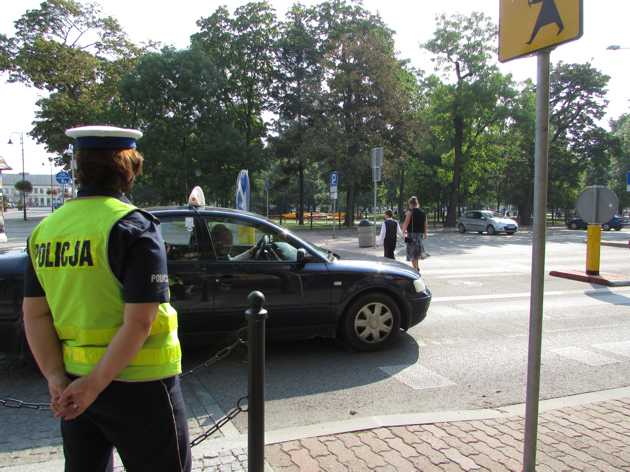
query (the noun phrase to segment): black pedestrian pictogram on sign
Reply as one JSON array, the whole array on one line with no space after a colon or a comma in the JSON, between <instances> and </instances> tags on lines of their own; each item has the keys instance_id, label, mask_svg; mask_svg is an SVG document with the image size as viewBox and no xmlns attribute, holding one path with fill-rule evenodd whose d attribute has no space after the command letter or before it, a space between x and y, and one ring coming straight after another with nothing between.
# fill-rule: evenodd
<instances>
[{"instance_id":1,"label":"black pedestrian pictogram on sign","mask_svg":"<svg viewBox=\"0 0 630 472\"><path fill-rule=\"evenodd\" d=\"M534 0L530 1L528 0L528 4L530 7L534 4L542 3L541 7L531 38L526 44L531 45L531 44L541 27L553 24L555 23L559 28L558 35L565 29L557 7L555 0Z\"/></svg>"}]
</instances>

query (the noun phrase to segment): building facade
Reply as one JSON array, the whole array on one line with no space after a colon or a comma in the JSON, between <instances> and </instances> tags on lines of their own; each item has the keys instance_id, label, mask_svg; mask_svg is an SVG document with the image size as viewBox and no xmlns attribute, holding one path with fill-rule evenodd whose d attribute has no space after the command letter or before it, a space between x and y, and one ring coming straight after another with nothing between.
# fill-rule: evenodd
<instances>
[{"instance_id":1,"label":"building facade","mask_svg":"<svg viewBox=\"0 0 630 472\"><path fill-rule=\"evenodd\" d=\"M33 192L26 195L26 201L29 206L49 206L64 202L64 194L72 195L72 185L68 184L62 185L57 182L54 175L48 174L33 174L25 173L25 180L30 182L33 187ZM17 205L20 201L22 193L14 188L15 183L22 180L22 173L14 174L1 173L2 182L1 189L3 195L7 197L8 203ZM51 189L59 193L55 196L48 193Z\"/></svg>"}]
</instances>

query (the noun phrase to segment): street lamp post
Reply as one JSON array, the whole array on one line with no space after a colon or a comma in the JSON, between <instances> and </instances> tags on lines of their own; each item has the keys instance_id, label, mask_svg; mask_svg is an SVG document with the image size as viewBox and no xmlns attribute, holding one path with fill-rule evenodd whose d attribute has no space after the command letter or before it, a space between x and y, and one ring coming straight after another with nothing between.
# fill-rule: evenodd
<instances>
[{"instance_id":1,"label":"street lamp post","mask_svg":"<svg viewBox=\"0 0 630 472\"><path fill-rule=\"evenodd\" d=\"M50 193L51 209L51 213L54 212L54 197L53 176L53 159L52 157L48 157L49 163L50 163L51 173L51 180ZM42 166L46 165L43 161Z\"/></svg>"},{"instance_id":2,"label":"street lamp post","mask_svg":"<svg viewBox=\"0 0 630 472\"><path fill-rule=\"evenodd\" d=\"M21 180L25 181L25 176L24 153L24 147L23 132L11 132L10 137L8 144L13 145L11 138L16 133L20 138L20 143L22 151L22 155L23 179ZM23 203L23 207L24 221L27 221L26 198L26 193L23 189L22 191Z\"/></svg>"}]
</instances>

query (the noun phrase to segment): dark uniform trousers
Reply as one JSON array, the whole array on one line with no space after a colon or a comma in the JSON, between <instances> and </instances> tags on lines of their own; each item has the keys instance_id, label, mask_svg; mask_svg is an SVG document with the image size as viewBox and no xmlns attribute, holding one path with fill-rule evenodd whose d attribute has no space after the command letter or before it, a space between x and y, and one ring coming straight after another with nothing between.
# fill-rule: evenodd
<instances>
[{"instance_id":1,"label":"dark uniform trousers","mask_svg":"<svg viewBox=\"0 0 630 472\"><path fill-rule=\"evenodd\" d=\"M178 375L160 380L140 382L113 381L84 413L72 420L61 420L61 428L64 441L64 454L66 459L65 472L113 472L113 446L117 450L127 472L189 472L192 466L185 408Z\"/></svg>"}]
</instances>

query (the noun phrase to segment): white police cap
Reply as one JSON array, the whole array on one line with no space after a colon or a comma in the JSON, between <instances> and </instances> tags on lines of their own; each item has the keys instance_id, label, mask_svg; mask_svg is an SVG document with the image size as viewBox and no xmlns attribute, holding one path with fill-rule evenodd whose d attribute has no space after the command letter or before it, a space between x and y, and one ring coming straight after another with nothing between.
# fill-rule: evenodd
<instances>
[{"instance_id":1,"label":"white police cap","mask_svg":"<svg viewBox=\"0 0 630 472\"><path fill-rule=\"evenodd\" d=\"M134 129L129 129L107 126L85 126L66 130L66 135L76 139L76 143L75 148L79 149L84 148L116 148L131 149L136 148L136 140L143 136L141 131Z\"/></svg>"}]
</instances>

